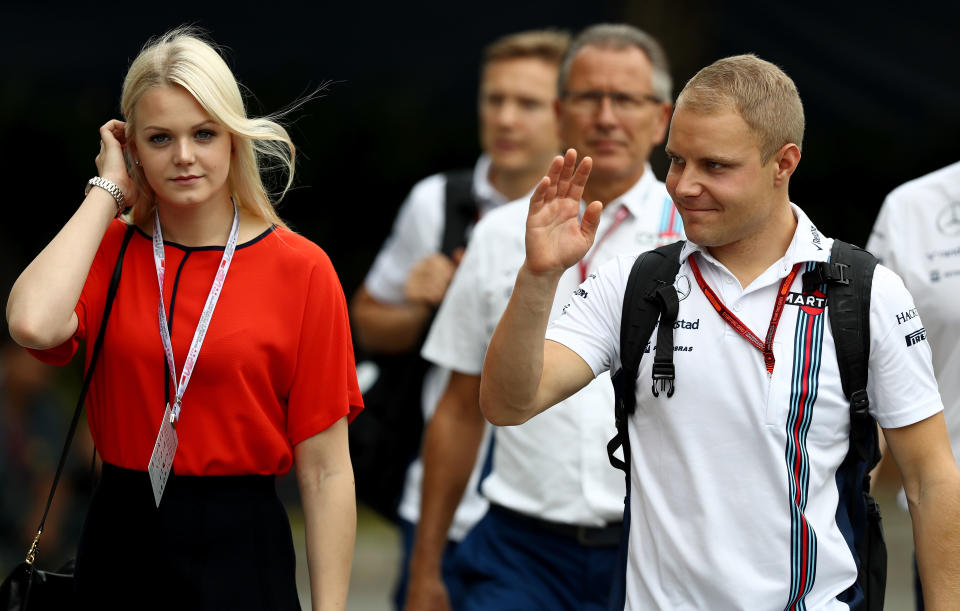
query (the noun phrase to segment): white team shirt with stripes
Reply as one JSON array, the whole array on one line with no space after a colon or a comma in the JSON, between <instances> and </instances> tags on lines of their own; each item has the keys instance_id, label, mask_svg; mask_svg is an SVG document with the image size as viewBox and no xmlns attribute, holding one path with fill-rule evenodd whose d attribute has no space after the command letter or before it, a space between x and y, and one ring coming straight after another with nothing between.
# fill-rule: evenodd
<instances>
[{"instance_id":1,"label":"white team shirt with stripes","mask_svg":"<svg viewBox=\"0 0 960 611\"><path fill-rule=\"evenodd\" d=\"M723 321L698 286L687 260L694 255L706 282L730 310L756 334L765 338L779 285L797 262L827 261L832 246L799 207L793 206L798 228L784 256L744 289L726 268L697 245L686 243L675 285L681 298L675 333L676 392L672 398L651 394L652 352L642 359L636 384L637 410L627 424L632 448L631 513L626 609L847 609L838 598L856 581L855 559L837 523L838 492L835 477L849 443L849 407L842 390L828 316L816 294L802 295L802 273L811 265L805 262L790 288L774 341L775 366L772 375L767 374L761 352ZM942 411L921 317L914 315L914 303L897 274L879 265L873 279L870 315L871 347L868 390L873 414L883 428L903 427ZM596 376L619 369L620 324L624 290L635 256L625 256L604 265L577 290L562 314L548 327L547 338L571 348L588 363Z\"/></svg>"},{"instance_id":2,"label":"white team shirt with stripes","mask_svg":"<svg viewBox=\"0 0 960 611\"><path fill-rule=\"evenodd\" d=\"M557 523L597 526L622 520L624 487L623 476L609 465L604 446L615 431L612 408L613 392L608 376L602 376L572 397L519 427L496 427L491 473L482 481L481 489L486 499L521 513ZM525 197L491 212L478 223L465 254L427 338L422 353L426 359L442 367L479 376L490 338L510 298L518 271L525 259L524 234L529 201ZM665 189L648 165L639 181L622 196L607 204L601 216L597 241L586 257L591 270L621 254L639 252L682 238L681 221ZM558 315L569 294L582 281L576 265L564 273L553 309ZM613 231L608 232L624 205L630 212Z\"/></svg>"}]
</instances>

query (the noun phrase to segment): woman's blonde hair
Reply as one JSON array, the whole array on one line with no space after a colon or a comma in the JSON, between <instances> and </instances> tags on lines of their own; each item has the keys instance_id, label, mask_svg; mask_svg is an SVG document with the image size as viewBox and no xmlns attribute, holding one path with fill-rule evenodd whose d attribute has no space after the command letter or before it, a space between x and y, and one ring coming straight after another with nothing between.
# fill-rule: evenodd
<instances>
[{"instance_id":1,"label":"woman's blonde hair","mask_svg":"<svg viewBox=\"0 0 960 611\"><path fill-rule=\"evenodd\" d=\"M239 86L235 77L214 44L206 40L200 30L190 26L181 26L159 37L149 40L131 64L124 80L121 97L121 110L126 122L126 132L129 143L136 128L136 105L144 94L153 87L179 85L189 92L210 116L232 134L233 152L228 178L230 193L239 207L273 224L286 226L277 214L274 206L288 191L293 181L295 148L287 132L276 120L280 115L248 119ZM133 222L139 224L151 217L156 204L153 192L139 168L134 175L134 180L145 195L131 212ZM286 183L273 200L261 177L261 170L286 169Z\"/></svg>"}]
</instances>

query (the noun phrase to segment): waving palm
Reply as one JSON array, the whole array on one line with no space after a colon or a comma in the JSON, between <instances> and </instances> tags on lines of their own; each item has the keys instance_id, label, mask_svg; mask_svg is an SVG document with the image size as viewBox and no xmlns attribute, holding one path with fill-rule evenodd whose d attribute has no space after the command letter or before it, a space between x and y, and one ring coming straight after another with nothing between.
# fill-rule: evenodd
<instances>
[{"instance_id":1,"label":"waving palm","mask_svg":"<svg viewBox=\"0 0 960 611\"><path fill-rule=\"evenodd\" d=\"M570 148L563 157L557 156L553 161L547 174L536 188L531 198L526 227L526 267L534 273L561 273L581 259L593 244L602 208L601 202L595 201L589 204L581 220L579 216L580 200L592 166L591 157L584 157L577 167L577 152Z\"/></svg>"}]
</instances>

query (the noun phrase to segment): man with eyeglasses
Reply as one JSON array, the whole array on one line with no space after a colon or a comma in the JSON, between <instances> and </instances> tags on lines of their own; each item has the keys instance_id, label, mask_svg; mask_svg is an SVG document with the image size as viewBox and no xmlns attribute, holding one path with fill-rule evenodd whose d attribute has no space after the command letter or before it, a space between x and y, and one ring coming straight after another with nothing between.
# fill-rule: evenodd
<instances>
[{"instance_id":1,"label":"man with eyeglasses","mask_svg":"<svg viewBox=\"0 0 960 611\"><path fill-rule=\"evenodd\" d=\"M453 562L464 585L463 609L601 609L607 606L622 527L624 477L609 465L605 447L615 433L611 380L600 378L553 410L519 427L494 428L491 470L480 486L491 507L460 545ZM655 178L647 161L653 147L662 142L671 112L671 80L665 52L654 38L631 26L602 24L588 28L575 38L561 65L556 110L561 142L593 157L594 165L586 199L606 202L594 248L563 277L558 295L568 296L598 265L619 255L647 250L682 237L680 218L662 183ZM524 198L489 213L479 224L427 338L422 354L428 360L453 372L425 436L422 510L411 565L411 589L407 609L448 609L438 568L444 537L469 476L486 425L479 409L480 374L487 344L509 298L518 271L524 260L524 229L528 202ZM556 315L564 306L564 296L551 306Z\"/></svg>"}]
</instances>

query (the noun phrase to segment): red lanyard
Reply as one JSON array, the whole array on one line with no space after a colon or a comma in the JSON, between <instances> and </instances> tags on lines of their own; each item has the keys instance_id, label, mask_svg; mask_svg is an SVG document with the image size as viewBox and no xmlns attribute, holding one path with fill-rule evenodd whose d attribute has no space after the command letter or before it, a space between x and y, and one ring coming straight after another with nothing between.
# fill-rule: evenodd
<instances>
[{"instance_id":1,"label":"red lanyard","mask_svg":"<svg viewBox=\"0 0 960 611\"><path fill-rule=\"evenodd\" d=\"M775 362L773 351L773 342L788 292L802 264L798 262L788 275L781 282L765 341L761 341L747 326L728 310L719 298L706 283L693 256L689 256L688 262L703 293L722 319L763 354L765 366L768 374L772 375Z\"/></svg>"},{"instance_id":2,"label":"red lanyard","mask_svg":"<svg viewBox=\"0 0 960 611\"><path fill-rule=\"evenodd\" d=\"M578 263L578 268L580 272L581 282L587 281L588 268L589 262L600 246L620 225L629 215L629 211L625 205L621 205L616 212L614 221L601 237L596 241L593 248L593 252L589 258L585 255Z\"/></svg>"}]
</instances>

